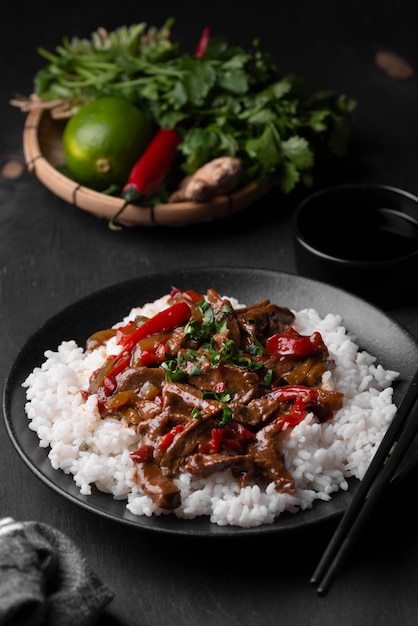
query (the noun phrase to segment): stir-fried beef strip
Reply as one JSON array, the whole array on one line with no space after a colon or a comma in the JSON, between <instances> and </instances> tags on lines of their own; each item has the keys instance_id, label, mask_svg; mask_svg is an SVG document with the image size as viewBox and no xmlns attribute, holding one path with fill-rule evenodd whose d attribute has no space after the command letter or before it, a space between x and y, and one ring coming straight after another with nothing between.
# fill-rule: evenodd
<instances>
[{"instance_id":1,"label":"stir-fried beef strip","mask_svg":"<svg viewBox=\"0 0 418 626\"><path fill-rule=\"evenodd\" d=\"M118 392L129 390L136 391L140 395L144 387L149 388L151 384L156 389L158 393L161 393L162 384L165 378L164 371L159 368L151 368L143 366L136 367L129 367L119 374L118 379Z\"/></svg>"},{"instance_id":2,"label":"stir-fried beef strip","mask_svg":"<svg viewBox=\"0 0 418 626\"><path fill-rule=\"evenodd\" d=\"M215 452L216 453L196 453L189 456L185 461L184 466L184 470L201 478L205 478L216 472L222 472L227 470L231 470L234 476L240 476L252 475L253 459L252 454L241 454L231 455L231 454Z\"/></svg>"},{"instance_id":3,"label":"stir-fried beef strip","mask_svg":"<svg viewBox=\"0 0 418 626\"><path fill-rule=\"evenodd\" d=\"M295 317L291 310L264 300L251 306L234 309L227 298L223 298L213 289L209 289L205 298L194 292L182 292L176 289L168 303L174 305L184 301L190 305L190 318L188 322L144 336L128 351L110 359L92 377L88 393L97 393L100 415L118 417L135 426L141 438L140 447L130 455L135 462L137 480L147 495L162 509L173 510L181 505L180 492L174 481L183 471L204 479L217 472L229 471L240 486L257 484L264 488L271 482L279 492L294 493L294 479L286 469L280 446L282 431L296 424L311 410L320 422L329 419L342 405L342 394L321 388L323 373L334 366L327 349L318 333L310 337L300 337L292 327ZM113 329L96 333L86 343L91 351L117 332ZM146 322L141 317L120 332L128 335L125 345L129 344L129 334ZM308 350L291 350L299 344ZM277 344L285 349L266 349Z\"/></svg>"},{"instance_id":4,"label":"stir-fried beef strip","mask_svg":"<svg viewBox=\"0 0 418 626\"><path fill-rule=\"evenodd\" d=\"M222 410L222 403L214 399L207 399L203 398L199 390L188 384L175 383L171 382L167 382L163 384L162 390L163 406L165 410L170 410L175 413L179 413L188 418L193 410L198 409L200 418L212 416L218 413Z\"/></svg>"},{"instance_id":5,"label":"stir-fried beef strip","mask_svg":"<svg viewBox=\"0 0 418 626\"><path fill-rule=\"evenodd\" d=\"M255 442L251 444L250 451L254 460L254 477L258 483L267 486L270 482L274 482L276 489L281 492L294 493L294 481L292 477L285 467L283 454L279 448L279 436L281 431L278 423L274 421L265 426L257 432Z\"/></svg>"},{"instance_id":6,"label":"stir-fried beef strip","mask_svg":"<svg viewBox=\"0 0 418 626\"><path fill-rule=\"evenodd\" d=\"M222 316L226 321L224 335L217 339L223 340L228 339L234 341L238 346L240 343L241 335L241 331L238 319L235 312L233 310L230 301L224 298L221 298L217 292L213 289L209 289L207 293L207 298L215 316ZM216 341L216 335L215 337L215 343Z\"/></svg>"},{"instance_id":7,"label":"stir-fried beef strip","mask_svg":"<svg viewBox=\"0 0 418 626\"><path fill-rule=\"evenodd\" d=\"M232 401L229 405L233 415L234 420L242 424L251 430L256 431L264 425L272 420L277 413L279 408L279 404L276 399L263 396L265 397L256 398L252 400L247 404Z\"/></svg>"},{"instance_id":8,"label":"stir-fried beef strip","mask_svg":"<svg viewBox=\"0 0 418 626\"><path fill-rule=\"evenodd\" d=\"M172 443L166 449L163 445L162 450L157 444L154 454L154 458L161 468L162 473L167 476L175 477L187 458L198 448L201 442L210 438L211 432L217 426L217 422L212 419L202 419L194 420L192 419L183 424L183 428L174 438Z\"/></svg>"},{"instance_id":9,"label":"stir-fried beef strip","mask_svg":"<svg viewBox=\"0 0 418 626\"><path fill-rule=\"evenodd\" d=\"M236 316L241 329L241 342L246 343L252 343L252 337L254 336L259 340L263 342L266 338L282 331L293 323L295 319L294 313L285 307L280 307L272 303L268 300L263 300L249 307L235 309Z\"/></svg>"},{"instance_id":10,"label":"stir-fried beef strip","mask_svg":"<svg viewBox=\"0 0 418 626\"><path fill-rule=\"evenodd\" d=\"M260 395L260 380L256 373L247 371L237 366L230 364L227 364L216 367L209 365L202 374L188 375L188 382L199 390L204 391L215 392L221 388L221 385L228 389L232 400L245 404Z\"/></svg>"},{"instance_id":11,"label":"stir-fried beef strip","mask_svg":"<svg viewBox=\"0 0 418 626\"><path fill-rule=\"evenodd\" d=\"M142 355L145 349L151 349L152 351L161 350L165 358L169 358L175 356L184 344L184 328L181 326L168 333L160 333L154 336L141 340L134 349L132 355L132 363L134 367L142 365Z\"/></svg>"},{"instance_id":12,"label":"stir-fried beef strip","mask_svg":"<svg viewBox=\"0 0 418 626\"><path fill-rule=\"evenodd\" d=\"M163 475L159 465L153 460L142 463L138 463L136 467L137 478L145 494L149 495L159 508L169 510L173 510L179 507L181 503L180 489L168 478Z\"/></svg>"}]
</instances>

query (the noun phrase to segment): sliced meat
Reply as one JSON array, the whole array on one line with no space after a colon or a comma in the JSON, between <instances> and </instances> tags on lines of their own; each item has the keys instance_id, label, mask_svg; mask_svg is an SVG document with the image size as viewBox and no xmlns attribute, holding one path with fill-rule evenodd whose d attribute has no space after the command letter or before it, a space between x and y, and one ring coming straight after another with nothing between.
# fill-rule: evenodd
<instances>
[{"instance_id":1,"label":"sliced meat","mask_svg":"<svg viewBox=\"0 0 418 626\"><path fill-rule=\"evenodd\" d=\"M213 310L215 317L218 321L225 319L226 321L225 333L214 335L213 339L216 345L221 346L225 339L233 340L238 347L241 337L241 330L230 300L223 298L213 289L209 289L207 293L207 299Z\"/></svg>"},{"instance_id":2,"label":"sliced meat","mask_svg":"<svg viewBox=\"0 0 418 626\"><path fill-rule=\"evenodd\" d=\"M279 435L281 431L279 424L274 421L257 432L255 443L250 445L254 463L254 473L258 483L266 486L273 481L278 492L294 493L295 490L294 479L288 471L285 466L283 453L279 450Z\"/></svg>"},{"instance_id":3,"label":"sliced meat","mask_svg":"<svg viewBox=\"0 0 418 626\"><path fill-rule=\"evenodd\" d=\"M280 404L274 398L268 397L262 397L251 400L247 405L237 402L231 402L229 406L233 414L235 420L243 425L252 429L258 429L273 419L276 415Z\"/></svg>"},{"instance_id":4,"label":"sliced meat","mask_svg":"<svg viewBox=\"0 0 418 626\"><path fill-rule=\"evenodd\" d=\"M171 416L169 412L162 410L160 413L152 417L148 420L140 423L137 428L137 432L143 436L142 444L154 446L161 436L170 430L172 426Z\"/></svg>"},{"instance_id":5,"label":"sliced meat","mask_svg":"<svg viewBox=\"0 0 418 626\"><path fill-rule=\"evenodd\" d=\"M162 408L160 403L155 402L147 400L139 399L136 404L135 407L140 417L141 421L148 421L154 418L161 413Z\"/></svg>"},{"instance_id":6,"label":"sliced meat","mask_svg":"<svg viewBox=\"0 0 418 626\"><path fill-rule=\"evenodd\" d=\"M143 490L160 508L168 510L175 510L181 503L180 489L170 479L163 475L160 468L154 460L150 460L142 463L138 463L136 467L137 478Z\"/></svg>"},{"instance_id":7,"label":"sliced meat","mask_svg":"<svg viewBox=\"0 0 418 626\"><path fill-rule=\"evenodd\" d=\"M168 338L164 343L165 350L167 357L171 357L176 355L181 348L183 347L184 343L184 327L178 327L172 331Z\"/></svg>"},{"instance_id":8,"label":"sliced meat","mask_svg":"<svg viewBox=\"0 0 418 626\"><path fill-rule=\"evenodd\" d=\"M294 322L295 316L290 309L273 304L269 300L265 300L249 307L237 309L235 312L239 323L242 329L247 336L251 336L255 334L256 338L263 343L269 337L276 333L282 332Z\"/></svg>"},{"instance_id":9,"label":"sliced meat","mask_svg":"<svg viewBox=\"0 0 418 626\"><path fill-rule=\"evenodd\" d=\"M218 424L211 418L206 419L201 418L199 419L190 419L184 424L184 429L175 436L172 443L166 449L160 450L157 445L154 455L155 460L161 467L167 476L175 476L183 465L186 458L198 449L200 443L206 439L209 439L211 430Z\"/></svg>"},{"instance_id":10,"label":"sliced meat","mask_svg":"<svg viewBox=\"0 0 418 626\"><path fill-rule=\"evenodd\" d=\"M222 403L213 399L203 399L201 391L188 384L169 382L165 382L162 386L163 405L165 409L170 408L176 412L184 414L186 417L190 417L193 409L198 409L201 413L202 417L215 415L222 410Z\"/></svg>"},{"instance_id":11,"label":"sliced meat","mask_svg":"<svg viewBox=\"0 0 418 626\"><path fill-rule=\"evenodd\" d=\"M161 386L165 377L164 371L159 368L148 368L144 366L138 367L130 367L126 369L117 377L118 387L118 392L128 390L137 391L139 394L144 385L148 385L152 384L158 391L160 394L161 390Z\"/></svg>"},{"instance_id":12,"label":"sliced meat","mask_svg":"<svg viewBox=\"0 0 418 626\"><path fill-rule=\"evenodd\" d=\"M205 454L197 453L190 456L184 464L184 470L200 478L204 478L214 473L225 471L230 468L234 475L251 472L253 463L251 455L228 455L224 453Z\"/></svg>"},{"instance_id":13,"label":"sliced meat","mask_svg":"<svg viewBox=\"0 0 418 626\"><path fill-rule=\"evenodd\" d=\"M189 375L188 382L199 390L215 392L220 390L222 384L230 393L233 401L245 404L249 402L260 395L260 386L257 374L231 364L227 364L217 367L212 366L205 368L203 374Z\"/></svg>"}]
</instances>

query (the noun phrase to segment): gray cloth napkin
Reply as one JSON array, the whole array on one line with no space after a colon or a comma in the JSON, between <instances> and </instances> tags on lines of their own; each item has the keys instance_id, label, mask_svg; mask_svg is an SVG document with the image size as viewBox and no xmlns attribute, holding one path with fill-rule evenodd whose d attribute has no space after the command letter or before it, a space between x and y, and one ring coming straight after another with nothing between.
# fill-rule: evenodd
<instances>
[{"instance_id":1,"label":"gray cloth napkin","mask_svg":"<svg viewBox=\"0 0 418 626\"><path fill-rule=\"evenodd\" d=\"M100 579L90 567L75 544L66 535L50 526L36 522L17 522L11 517L0 519L0 626L89 626L97 623L98 617L114 597L114 593Z\"/></svg>"}]
</instances>

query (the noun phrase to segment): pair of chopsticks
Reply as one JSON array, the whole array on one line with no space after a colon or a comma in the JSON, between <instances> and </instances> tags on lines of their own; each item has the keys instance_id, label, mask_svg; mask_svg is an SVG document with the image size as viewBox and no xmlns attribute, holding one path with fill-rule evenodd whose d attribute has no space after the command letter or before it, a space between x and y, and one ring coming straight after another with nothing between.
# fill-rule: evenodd
<instances>
[{"instance_id":1,"label":"pair of chopsticks","mask_svg":"<svg viewBox=\"0 0 418 626\"><path fill-rule=\"evenodd\" d=\"M374 507L399 466L409 446L418 432L418 415L416 419L410 414L418 397L418 371L417 371L400 404L395 416L387 430L351 502L343 516L315 571L310 580L319 595L325 595L331 585L336 574L341 568L349 551L365 525L372 512Z\"/></svg>"}]
</instances>

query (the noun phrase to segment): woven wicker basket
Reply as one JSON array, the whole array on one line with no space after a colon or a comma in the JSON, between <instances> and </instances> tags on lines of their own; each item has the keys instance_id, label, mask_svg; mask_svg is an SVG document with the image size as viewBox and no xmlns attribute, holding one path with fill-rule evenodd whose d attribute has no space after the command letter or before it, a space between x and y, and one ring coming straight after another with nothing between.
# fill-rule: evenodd
<instances>
[{"instance_id":1,"label":"woven wicker basket","mask_svg":"<svg viewBox=\"0 0 418 626\"><path fill-rule=\"evenodd\" d=\"M29 171L34 173L41 182L54 193L69 203L106 220L111 220L124 203L123 199L107 195L79 185L59 172L56 166L63 164L62 137L65 121L53 119L47 110L35 109L28 114L24 128L23 145L26 164ZM209 203L188 202L156 205L152 207L140 207L129 203L118 220L118 223L128 226L168 226L177 227L189 224L207 222L227 217L245 208L263 196L271 187L267 181L264 185L251 184L228 195L219 196Z\"/></svg>"}]
</instances>

